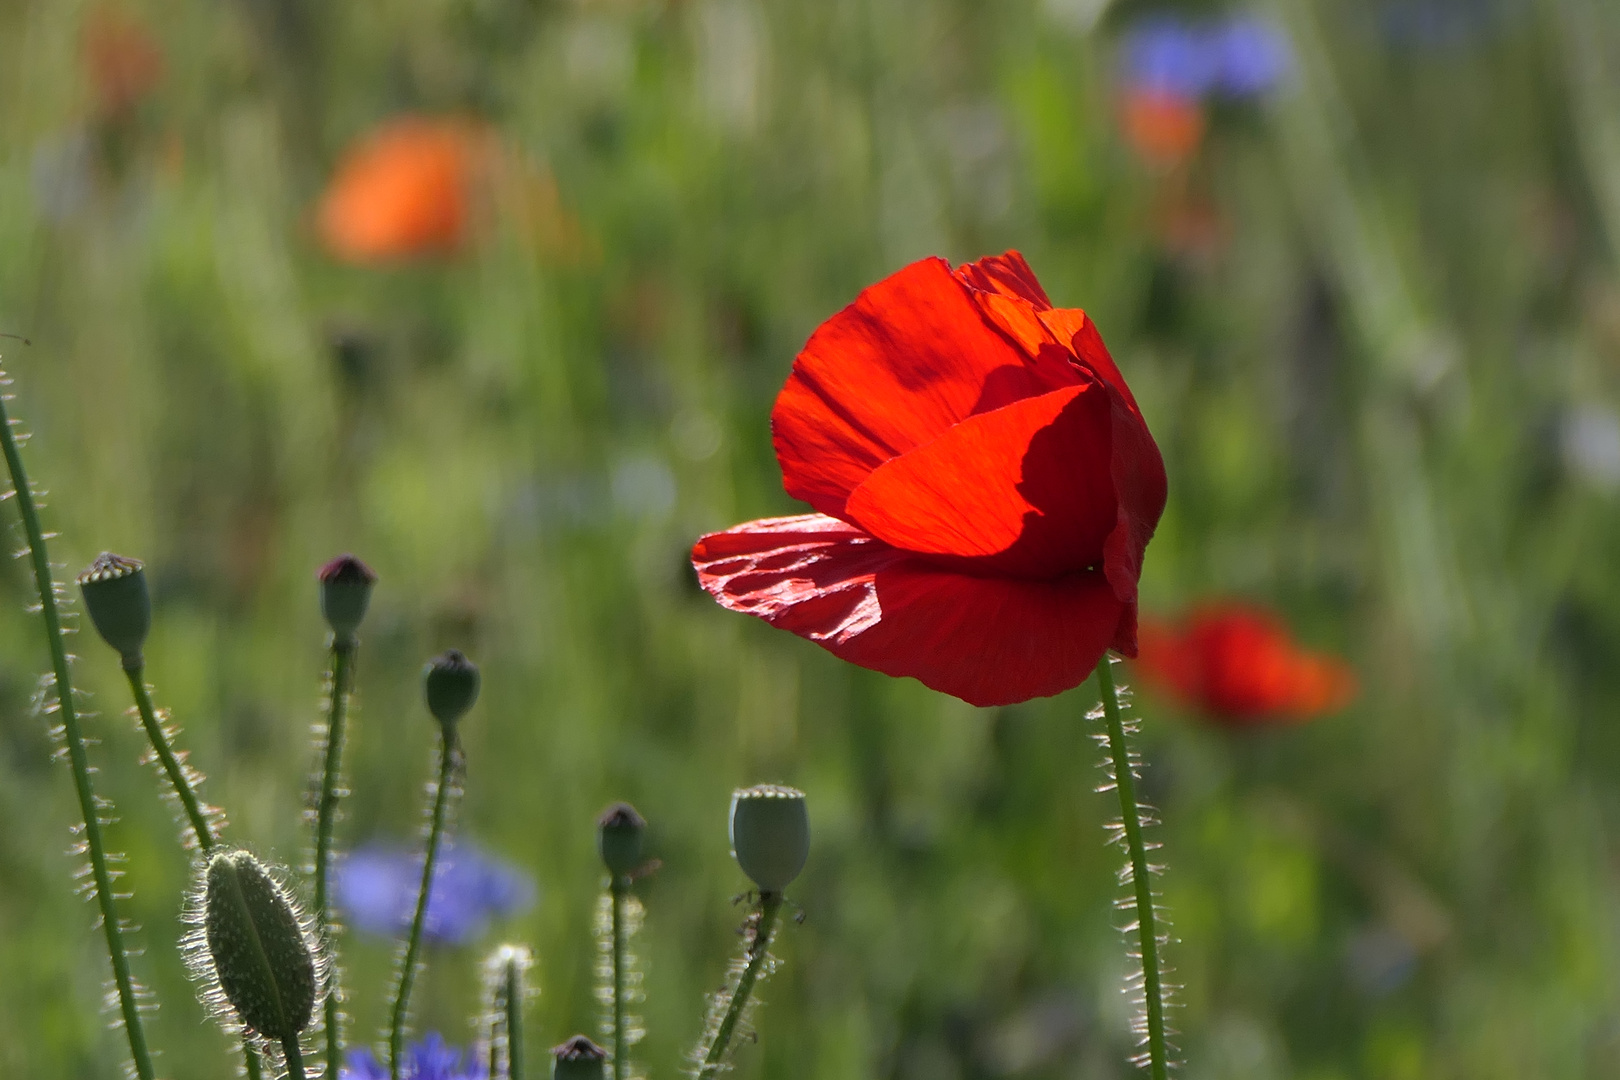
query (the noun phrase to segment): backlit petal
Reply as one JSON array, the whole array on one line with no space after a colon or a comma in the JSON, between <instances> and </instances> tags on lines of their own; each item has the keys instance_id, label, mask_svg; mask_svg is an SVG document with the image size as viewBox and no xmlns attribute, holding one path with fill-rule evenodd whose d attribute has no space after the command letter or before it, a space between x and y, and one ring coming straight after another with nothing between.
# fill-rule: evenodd
<instances>
[{"instance_id":1,"label":"backlit petal","mask_svg":"<svg viewBox=\"0 0 1620 1080\"><path fill-rule=\"evenodd\" d=\"M894 676L912 676L930 687L980 706L1006 704L1061 692L1079 684L1094 669L1115 633L1125 608L1100 574L1086 571L1045 583L971 576L950 571L896 549L837 519L814 514L750 522L700 539L692 550L701 585L725 607L757 616L818 643L845 660Z\"/></svg>"}]
</instances>

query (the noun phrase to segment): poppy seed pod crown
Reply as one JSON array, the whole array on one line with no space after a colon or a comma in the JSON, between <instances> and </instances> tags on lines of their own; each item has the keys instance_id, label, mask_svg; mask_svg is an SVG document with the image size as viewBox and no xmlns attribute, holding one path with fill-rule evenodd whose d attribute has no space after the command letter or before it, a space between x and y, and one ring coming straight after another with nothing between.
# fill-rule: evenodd
<instances>
[{"instance_id":1,"label":"poppy seed pod crown","mask_svg":"<svg viewBox=\"0 0 1620 1080\"><path fill-rule=\"evenodd\" d=\"M608 807L600 816L598 822L598 847L600 856L612 876L617 879L632 875L642 864L642 847L646 822L629 803L619 802Z\"/></svg>"},{"instance_id":2,"label":"poppy seed pod crown","mask_svg":"<svg viewBox=\"0 0 1620 1080\"><path fill-rule=\"evenodd\" d=\"M424 679L424 693L428 710L448 732L476 702L479 693L480 679L478 668L459 651L452 649L433 659L426 668Z\"/></svg>"},{"instance_id":3,"label":"poppy seed pod crown","mask_svg":"<svg viewBox=\"0 0 1620 1080\"><path fill-rule=\"evenodd\" d=\"M808 819L804 793L792 788L778 785L762 785L734 792L731 809L730 832L733 854L741 868L764 893L779 893L798 876L807 861L810 840Z\"/></svg>"},{"instance_id":4,"label":"poppy seed pod crown","mask_svg":"<svg viewBox=\"0 0 1620 1080\"><path fill-rule=\"evenodd\" d=\"M607 1051L584 1035L577 1035L551 1050L554 1061L553 1080L603 1080Z\"/></svg>"},{"instance_id":5,"label":"poppy seed pod crown","mask_svg":"<svg viewBox=\"0 0 1620 1080\"><path fill-rule=\"evenodd\" d=\"M341 645L351 644L368 608L369 600L377 575L363 562L351 554L345 554L326 563L318 572L321 612L333 633L335 642Z\"/></svg>"},{"instance_id":6,"label":"poppy seed pod crown","mask_svg":"<svg viewBox=\"0 0 1620 1080\"><path fill-rule=\"evenodd\" d=\"M278 1042L295 1038L310 1024L319 995L318 964L310 936L292 900L251 853L239 850L217 853L208 864L204 888L204 934L217 985L235 1016L248 1030Z\"/></svg>"},{"instance_id":7,"label":"poppy seed pod crown","mask_svg":"<svg viewBox=\"0 0 1620 1080\"><path fill-rule=\"evenodd\" d=\"M77 577L86 609L98 634L122 656L124 668L138 670L143 664L142 650L151 624L151 605L143 564L138 560L108 552L104 552Z\"/></svg>"}]
</instances>

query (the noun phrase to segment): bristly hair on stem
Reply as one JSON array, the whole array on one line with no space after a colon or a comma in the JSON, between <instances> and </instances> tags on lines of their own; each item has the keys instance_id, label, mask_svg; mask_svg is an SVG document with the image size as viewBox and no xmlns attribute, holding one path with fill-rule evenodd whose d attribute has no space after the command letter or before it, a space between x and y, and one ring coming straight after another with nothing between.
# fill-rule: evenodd
<instances>
[{"instance_id":1,"label":"bristly hair on stem","mask_svg":"<svg viewBox=\"0 0 1620 1080\"><path fill-rule=\"evenodd\" d=\"M305 815L313 823L315 842L311 868L314 884L314 915L332 959L327 996L323 1005L324 1048L327 1076L338 1077L343 1050L341 969L337 961L336 942L340 929L333 915L330 902L330 882L334 835L341 798L347 794L342 785L342 753L353 678L354 655L359 644L351 631L342 635L334 634L331 650L331 665L327 680L326 723L315 727L314 741L322 767L312 783L311 805Z\"/></svg>"},{"instance_id":2,"label":"bristly hair on stem","mask_svg":"<svg viewBox=\"0 0 1620 1080\"><path fill-rule=\"evenodd\" d=\"M532 953L526 946L502 944L486 959L483 966L483 1011L478 1025L483 1038L488 1080L524 1080L525 1068L523 1010L527 1001L535 993L527 984L527 974L533 963Z\"/></svg>"},{"instance_id":3,"label":"bristly hair on stem","mask_svg":"<svg viewBox=\"0 0 1620 1080\"><path fill-rule=\"evenodd\" d=\"M748 1019L756 1000L753 991L758 981L769 976L777 968L777 961L769 952L783 898L780 893L760 893L757 905L751 909L739 932L744 944L742 954L731 962L724 987L711 997L706 1015L704 1035L693 1055L690 1074L699 1080L707 1080L730 1068L728 1055L740 1028L746 1030Z\"/></svg>"},{"instance_id":4,"label":"bristly hair on stem","mask_svg":"<svg viewBox=\"0 0 1620 1080\"><path fill-rule=\"evenodd\" d=\"M645 1000L644 975L632 943L644 924L645 910L641 902L629 889L628 878L612 878L609 888L600 894L593 928L597 947L595 996L602 1009L599 1031L604 1045L612 1048L611 1067L614 1080L628 1080L633 1074L630 1067L629 1049L641 1041L646 1033L643 1019L629 1009Z\"/></svg>"},{"instance_id":5,"label":"bristly hair on stem","mask_svg":"<svg viewBox=\"0 0 1620 1080\"><path fill-rule=\"evenodd\" d=\"M1139 721L1124 714L1129 704L1129 688L1115 686L1111 668L1112 658L1105 654L1096 671L1101 702L1087 713L1087 719L1104 723L1104 731L1093 736L1106 752L1100 766L1108 779L1096 789L1100 792L1116 791L1121 809L1120 819L1108 825L1108 842L1126 850L1128 860L1119 875L1120 884L1129 891L1114 904L1115 908L1135 916L1121 929L1127 944L1127 955L1135 965L1123 988L1137 1010L1131 1024L1140 1048L1131 1063L1148 1070L1152 1080L1166 1080L1177 1049L1168 1040L1175 1032L1165 1023L1170 994L1175 988L1164 981L1170 970L1163 961L1163 949L1170 943L1169 924L1152 883L1153 876L1163 874L1164 866L1148 862L1147 853L1162 846L1144 838L1144 829L1158 824L1156 809L1137 798L1136 785L1141 780L1142 758L1129 745L1130 737L1139 733Z\"/></svg>"},{"instance_id":6,"label":"bristly hair on stem","mask_svg":"<svg viewBox=\"0 0 1620 1080\"><path fill-rule=\"evenodd\" d=\"M0 392L0 441L27 544L52 671L41 688L40 702L47 713L54 708L59 718L60 735L73 776L83 821L75 849L88 855L90 877L112 970L116 999L137 1080L153 1080L155 1074L141 1018L143 993L132 976L124 937L128 925L119 917L112 885L117 872L108 865L117 859L107 851L100 828L112 816L111 804L95 793L85 742L80 726L60 610L66 596L61 585L55 581L38 512L35 492L28 479L18 446L20 440L5 406L15 395ZM0 370L0 386L10 386L11 380Z\"/></svg>"}]
</instances>

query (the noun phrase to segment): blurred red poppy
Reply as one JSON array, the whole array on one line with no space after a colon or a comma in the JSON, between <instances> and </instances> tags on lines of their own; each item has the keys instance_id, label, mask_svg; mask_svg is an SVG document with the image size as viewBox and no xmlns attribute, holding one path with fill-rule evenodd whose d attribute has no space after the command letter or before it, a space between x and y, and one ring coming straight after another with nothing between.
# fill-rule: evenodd
<instances>
[{"instance_id":1,"label":"blurred red poppy","mask_svg":"<svg viewBox=\"0 0 1620 1080\"><path fill-rule=\"evenodd\" d=\"M1170 168L1190 158L1202 142L1206 128L1205 113L1197 100L1164 90L1132 88L1121 103L1120 122L1126 140L1148 164Z\"/></svg>"},{"instance_id":2,"label":"blurred red poppy","mask_svg":"<svg viewBox=\"0 0 1620 1080\"><path fill-rule=\"evenodd\" d=\"M1224 726L1243 727L1302 720L1344 707L1356 695L1356 675L1341 659L1301 648L1281 620L1268 611L1235 602L1224 602L1197 609L1179 627L1143 619L1137 668L1145 682L1159 685L1184 702L1210 715Z\"/></svg>"},{"instance_id":3,"label":"blurred red poppy","mask_svg":"<svg viewBox=\"0 0 1620 1080\"><path fill-rule=\"evenodd\" d=\"M1165 504L1166 484L1162 460L1136 404L1091 320L1079 309L1055 309L1020 254L1013 252L952 269L939 258L921 260L869 288L811 335L771 414L775 448L788 493L809 503L816 513L750 522L699 539L691 555L702 585L720 603L806 637L851 662L896 676L908 676L976 705L1005 704L1060 692L1084 680L1110 646L1128 656L1136 652L1136 595L1143 554Z\"/></svg>"},{"instance_id":4,"label":"blurred red poppy","mask_svg":"<svg viewBox=\"0 0 1620 1080\"><path fill-rule=\"evenodd\" d=\"M354 263L372 263L452 253L462 246L469 229L474 181L486 164L492 146L487 132L467 120L407 116L385 123L351 147L344 156L318 208L318 229L326 248L337 258Z\"/></svg>"},{"instance_id":5,"label":"blurred red poppy","mask_svg":"<svg viewBox=\"0 0 1620 1080\"><path fill-rule=\"evenodd\" d=\"M83 61L90 81L97 112L102 118L114 118L129 112L158 85L164 73L165 65L162 49L144 25L114 7L98 6L90 11L82 27L81 46Z\"/></svg>"}]
</instances>

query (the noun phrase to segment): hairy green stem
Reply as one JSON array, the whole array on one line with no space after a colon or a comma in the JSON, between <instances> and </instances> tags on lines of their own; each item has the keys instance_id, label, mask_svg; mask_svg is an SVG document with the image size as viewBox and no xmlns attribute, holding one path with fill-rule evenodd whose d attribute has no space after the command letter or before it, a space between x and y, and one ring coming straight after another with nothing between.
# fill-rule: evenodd
<instances>
[{"instance_id":1,"label":"hairy green stem","mask_svg":"<svg viewBox=\"0 0 1620 1080\"><path fill-rule=\"evenodd\" d=\"M152 1080L155 1075L142 1024L115 900L88 758L74 702L68 660L48 555L37 509L4 402L6 395L0 395L0 445L10 474L29 548L33 573L41 607L65 742L83 819L85 845L89 855L97 902L117 991L123 1025L138 1080Z\"/></svg>"},{"instance_id":2,"label":"hairy green stem","mask_svg":"<svg viewBox=\"0 0 1620 1080\"><path fill-rule=\"evenodd\" d=\"M247 1080L262 1080L262 1072L258 1053L244 1042L243 1049Z\"/></svg>"},{"instance_id":3,"label":"hairy green stem","mask_svg":"<svg viewBox=\"0 0 1620 1080\"><path fill-rule=\"evenodd\" d=\"M206 855L216 843L212 828L188 777L169 744L167 737L157 716L143 676L144 666L124 668L145 733L176 795L183 807L199 851Z\"/></svg>"},{"instance_id":4,"label":"hairy green stem","mask_svg":"<svg viewBox=\"0 0 1620 1080\"><path fill-rule=\"evenodd\" d=\"M421 880L403 962L393 1003L389 1041L390 1080L400 1080L405 1020L421 944L422 934L434 870L443 831L456 754L456 744L451 735L441 732L441 759Z\"/></svg>"},{"instance_id":5,"label":"hairy green stem","mask_svg":"<svg viewBox=\"0 0 1620 1080\"><path fill-rule=\"evenodd\" d=\"M307 1080L302 1059L302 1049L297 1035L292 1035L282 1039L282 1044L286 1067L286 1080Z\"/></svg>"},{"instance_id":6,"label":"hairy green stem","mask_svg":"<svg viewBox=\"0 0 1620 1080\"><path fill-rule=\"evenodd\" d=\"M628 1075L627 1042L624 1017L626 936L624 922L624 912L627 883L623 877L613 876L610 886L612 929L612 962L613 1080L626 1080Z\"/></svg>"},{"instance_id":7,"label":"hairy green stem","mask_svg":"<svg viewBox=\"0 0 1620 1080\"><path fill-rule=\"evenodd\" d=\"M507 1043L508 1080L522 1080L524 1072L522 1032L522 1013L523 995L518 962L515 958L508 963L505 978L505 1016ZM492 1069L490 1076L492 1080L495 1075Z\"/></svg>"},{"instance_id":8,"label":"hairy green stem","mask_svg":"<svg viewBox=\"0 0 1620 1080\"><path fill-rule=\"evenodd\" d=\"M736 1027L746 1006L769 951L770 940L783 899L781 893L765 892L761 894L761 904L757 927L749 949L747 962L727 1009L697 1075L699 1080L707 1080L719 1072Z\"/></svg>"},{"instance_id":9,"label":"hairy green stem","mask_svg":"<svg viewBox=\"0 0 1620 1080\"><path fill-rule=\"evenodd\" d=\"M356 641L349 638L334 638L332 649L331 691L327 714L328 720L321 786L317 811L316 845L314 871L314 903L317 925L325 937L334 960L332 971L333 983L324 1002L326 1076L337 1078L342 1060L341 1012L336 983L335 944L336 928L329 912L329 877L336 812L340 799L339 782L349 691Z\"/></svg>"},{"instance_id":10,"label":"hairy green stem","mask_svg":"<svg viewBox=\"0 0 1620 1080\"><path fill-rule=\"evenodd\" d=\"M1168 1068L1168 1048L1166 1039L1162 981L1158 949L1159 944L1150 869L1146 856L1140 806L1135 795L1135 779L1109 656L1105 653L1096 670L1105 719L1112 765L1131 870L1147 1025L1146 1041L1151 1080L1166 1080Z\"/></svg>"}]
</instances>

